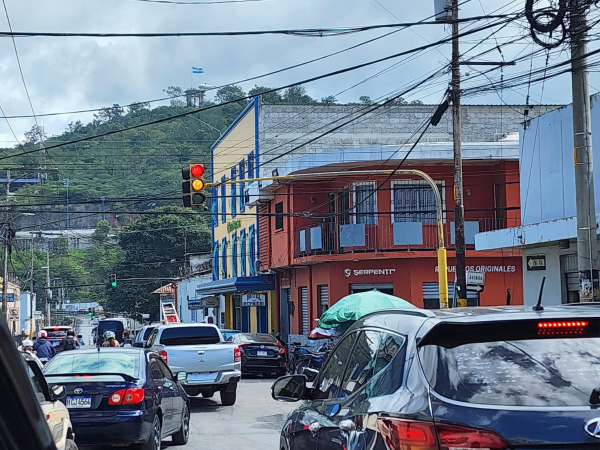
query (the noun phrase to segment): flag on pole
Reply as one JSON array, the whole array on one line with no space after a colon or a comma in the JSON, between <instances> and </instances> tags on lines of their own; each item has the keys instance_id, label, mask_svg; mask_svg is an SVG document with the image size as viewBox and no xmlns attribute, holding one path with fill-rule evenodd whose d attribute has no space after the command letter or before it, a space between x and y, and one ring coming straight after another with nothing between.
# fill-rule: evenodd
<instances>
[{"instance_id":1,"label":"flag on pole","mask_svg":"<svg viewBox=\"0 0 600 450\"><path fill-rule=\"evenodd\" d=\"M192 67L192 72L195 74L199 74L204 73L204 70L202 68Z\"/></svg>"}]
</instances>

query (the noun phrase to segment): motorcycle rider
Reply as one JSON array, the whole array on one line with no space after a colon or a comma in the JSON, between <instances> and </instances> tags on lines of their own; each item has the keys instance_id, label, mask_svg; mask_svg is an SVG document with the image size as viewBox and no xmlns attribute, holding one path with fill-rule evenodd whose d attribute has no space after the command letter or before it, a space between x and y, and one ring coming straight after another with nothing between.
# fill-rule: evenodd
<instances>
[{"instance_id":1,"label":"motorcycle rider","mask_svg":"<svg viewBox=\"0 0 600 450\"><path fill-rule=\"evenodd\" d=\"M56 351L51 343L47 339L47 333L45 330L41 330L38 334L38 338L33 346L33 350L37 353L38 358L43 362L46 363L56 355Z\"/></svg>"},{"instance_id":2,"label":"motorcycle rider","mask_svg":"<svg viewBox=\"0 0 600 450\"><path fill-rule=\"evenodd\" d=\"M106 331L103 336L104 340L102 344L102 347L120 347L119 343L116 339L115 333L111 331Z\"/></svg>"},{"instance_id":3,"label":"motorcycle rider","mask_svg":"<svg viewBox=\"0 0 600 450\"><path fill-rule=\"evenodd\" d=\"M67 335L66 339L62 342L62 349L63 351L74 350L78 348L78 343L76 339L75 340L75 335L74 331L70 330L68 332L67 330Z\"/></svg>"}]
</instances>

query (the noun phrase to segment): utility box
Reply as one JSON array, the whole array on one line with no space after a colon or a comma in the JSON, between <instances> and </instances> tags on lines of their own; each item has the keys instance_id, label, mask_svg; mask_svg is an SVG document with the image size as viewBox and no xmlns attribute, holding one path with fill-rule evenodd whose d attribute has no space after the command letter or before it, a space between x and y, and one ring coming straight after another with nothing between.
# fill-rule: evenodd
<instances>
[{"instance_id":1,"label":"utility box","mask_svg":"<svg viewBox=\"0 0 600 450\"><path fill-rule=\"evenodd\" d=\"M435 12L435 21L449 21L452 17L452 12L451 8L452 4L452 0L434 0Z\"/></svg>"}]
</instances>

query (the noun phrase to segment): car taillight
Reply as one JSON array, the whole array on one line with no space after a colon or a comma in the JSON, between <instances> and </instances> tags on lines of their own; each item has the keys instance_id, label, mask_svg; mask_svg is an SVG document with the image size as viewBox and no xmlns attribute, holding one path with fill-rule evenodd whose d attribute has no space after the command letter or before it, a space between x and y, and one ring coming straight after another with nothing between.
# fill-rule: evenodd
<instances>
[{"instance_id":1,"label":"car taillight","mask_svg":"<svg viewBox=\"0 0 600 450\"><path fill-rule=\"evenodd\" d=\"M241 355L242 351L241 347L237 346L234 349L234 362L240 362L241 360Z\"/></svg>"},{"instance_id":2,"label":"car taillight","mask_svg":"<svg viewBox=\"0 0 600 450\"><path fill-rule=\"evenodd\" d=\"M378 427L388 450L467 450L471 449L488 450L502 450L507 448L507 443L495 433L464 427L448 425L436 425L432 423L388 418L379 418Z\"/></svg>"},{"instance_id":3,"label":"car taillight","mask_svg":"<svg viewBox=\"0 0 600 450\"><path fill-rule=\"evenodd\" d=\"M109 405L136 404L142 402L144 398L145 392L143 388L129 388L117 391L112 394L109 399Z\"/></svg>"},{"instance_id":4,"label":"car taillight","mask_svg":"<svg viewBox=\"0 0 600 450\"><path fill-rule=\"evenodd\" d=\"M279 354L285 354L286 352L286 351L285 347L279 344L276 344L279 349Z\"/></svg>"},{"instance_id":5,"label":"car taillight","mask_svg":"<svg viewBox=\"0 0 600 450\"><path fill-rule=\"evenodd\" d=\"M166 350L160 350L159 354L161 358L162 358L166 365L168 362L168 354Z\"/></svg>"}]
</instances>

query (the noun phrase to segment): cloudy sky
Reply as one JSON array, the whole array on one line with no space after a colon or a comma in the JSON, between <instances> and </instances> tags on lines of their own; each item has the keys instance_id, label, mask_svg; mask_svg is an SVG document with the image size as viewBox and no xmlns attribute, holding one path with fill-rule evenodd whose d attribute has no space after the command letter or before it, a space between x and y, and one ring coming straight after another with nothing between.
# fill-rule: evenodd
<instances>
[{"instance_id":1,"label":"cloudy sky","mask_svg":"<svg viewBox=\"0 0 600 450\"><path fill-rule=\"evenodd\" d=\"M170 85L189 87L192 66L202 67L207 73L193 76L193 84L221 85L265 73L331 53L385 34L391 30L376 30L347 36L320 38L276 36L158 38L120 38L116 39L27 37L15 39L24 76L36 114L96 108L117 103L122 104L164 97L163 89ZM433 15L435 0L269 0L243 3L183 5L155 3L138 0L5 0L13 31L94 32L179 32L331 27L418 21ZM339 101L354 101L364 94L376 99L418 80L447 63L451 50L449 45L443 45L395 66L399 59L386 62L306 85L309 94L316 98L339 94ZM443 24L409 28L334 57L242 85L247 90L255 85L278 86L381 57L436 41L447 36L450 30ZM7 115L27 115L31 113L10 37L0 40L0 105ZM524 0L468 0L461 9L461 17L477 16L494 12L516 12L523 8ZM541 85L531 87L531 102L570 103L570 84L568 74L547 83L541 98ZM527 35L522 20L519 25L507 27L469 53L473 55L515 37ZM500 95L507 103L525 103L526 87L468 99L469 103L500 103ZM70 121L90 121L92 114L77 114L38 119L50 135L60 133ZM439 101L447 85L448 76L444 76L435 84L430 84L407 98L433 103ZM505 60L533 51L530 38L503 48ZM10 120L19 140L34 123L32 118ZM466 84L480 85L488 81L465 66ZM15 141L4 120L0 122L0 140L10 146ZM469 49L487 35L489 31L464 38L461 50ZM530 70L530 61L504 69L504 76ZM0 8L0 30L9 31L5 13ZM598 92L593 86L600 86L598 75L594 72L591 77L592 92ZM497 51L483 57L488 61L502 60ZM533 68L543 66L546 58L542 55L533 61ZM351 89L347 89L376 74L378 76ZM491 79L500 80L499 70ZM552 58L566 58L567 52Z\"/></svg>"}]
</instances>

